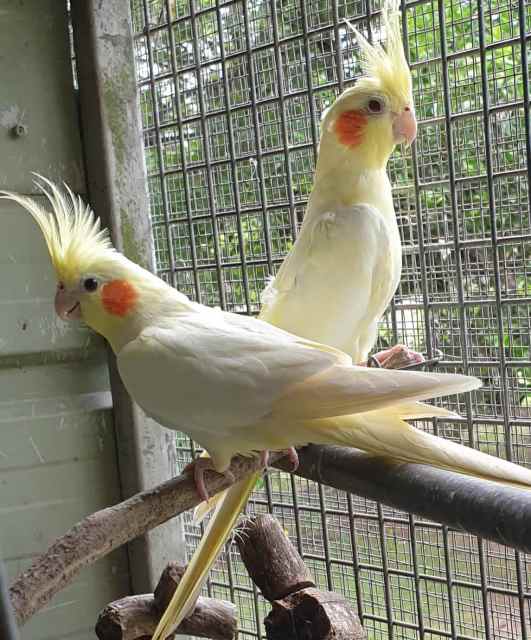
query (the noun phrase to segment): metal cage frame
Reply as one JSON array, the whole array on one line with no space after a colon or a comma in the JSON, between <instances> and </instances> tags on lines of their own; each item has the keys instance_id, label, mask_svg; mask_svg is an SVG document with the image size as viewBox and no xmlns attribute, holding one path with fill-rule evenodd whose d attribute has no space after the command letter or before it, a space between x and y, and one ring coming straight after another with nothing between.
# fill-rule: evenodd
<instances>
[{"instance_id":1,"label":"metal cage frame","mask_svg":"<svg viewBox=\"0 0 531 640\"><path fill-rule=\"evenodd\" d=\"M531 190L528 185L531 160L529 58L531 54L531 5L521 0L411 0L403 2L403 27L414 79L419 135L411 150L398 149L388 163L405 251L401 286L382 325L381 344L403 341L430 354L439 348L446 354L439 367L480 376L485 388L450 403L464 418L426 423L425 429L526 465L531 465ZM359 74L354 41L345 23L346 17L371 37L380 38L378 1L362 0L131 0L136 62L158 275L197 300L243 313L257 313L263 283L279 266L297 231L312 182L321 110ZM267 476L248 508L275 513L293 537L321 587L342 591L354 601L370 638L525 640L531 636L531 556L452 530L425 519L275 471ZM262 638L265 605L230 546L209 580L208 591L240 605L241 638ZM182 465L189 461L194 446L184 436L178 441ZM188 550L192 551L202 531L187 523Z\"/></svg>"}]
</instances>

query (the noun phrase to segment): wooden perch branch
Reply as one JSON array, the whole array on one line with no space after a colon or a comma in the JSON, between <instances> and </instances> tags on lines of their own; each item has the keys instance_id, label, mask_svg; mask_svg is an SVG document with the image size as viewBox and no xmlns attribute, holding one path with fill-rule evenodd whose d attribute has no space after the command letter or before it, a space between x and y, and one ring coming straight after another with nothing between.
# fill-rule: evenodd
<instances>
[{"instance_id":1,"label":"wooden perch branch","mask_svg":"<svg viewBox=\"0 0 531 640\"><path fill-rule=\"evenodd\" d=\"M162 574L154 594L130 596L111 603L100 613L95 631L99 640L146 640L151 637L161 616L168 604L184 572L184 568L171 562ZM192 613L178 626L178 633L217 640L233 640L237 629L236 608L232 603L201 597L197 600Z\"/></svg>"},{"instance_id":2,"label":"wooden perch branch","mask_svg":"<svg viewBox=\"0 0 531 640\"><path fill-rule=\"evenodd\" d=\"M47 604L54 595L72 581L82 568L93 563L117 548L177 515L195 507L201 501L197 493L191 475L183 474L150 490L138 494L114 506L102 510L88 516L55 541L47 551L36 559L29 568L17 578L10 588L11 601L19 624L23 624L35 613ZM233 460L231 467L235 482L247 474L260 468L258 459L238 457ZM209 494L213 495L231 484L224 476L207 471L205 475L205 481ZM272 460L278 460L283 454L274 454Z\"/></svg>"},{"instance_id":3,"label":"wooden perch branch","mask_svg":"<svg viewBox=\"0 0 531 640\"><path fill-rule=\"evenodd\" d=\"M459 530L469 532L531 554L531 503L528 490L515 488L417 464L399 464L379 459L352 449L333 446L308 446L299 451L300 464L296 475L365 497L442 523ZM82 568L95 562L118 547L199 503L193 482L188 475L181 475L161 485L87 517L62 536L22 574L15 581L11 588L11 600L20 625L46 604L53 595L69 584ZM236 458L231 467L235 480L259 468L258 460ZM206 472L206 484L211 495L230 485L225 477ZM292 464L280 454L272 454L271 465L289 472Z\"/></svg>"},{"instance_id":4,"label":"wooden perch branch","mask_svg":"<svg viewBox=\"0 0 531 640\"><path fill-rule=\"evenodd\" d=\"M350 603L341 595L331 592L323 592L315 588L315 584L301 557L274 517L269 515L263 515L247 520L239 529L241 534L236 538L242 559L251 577L260 589L265 598L272 602L272 610L264 621L268 640L366 640L367 636L360 622Z\"/></svg>"}]
</instances>

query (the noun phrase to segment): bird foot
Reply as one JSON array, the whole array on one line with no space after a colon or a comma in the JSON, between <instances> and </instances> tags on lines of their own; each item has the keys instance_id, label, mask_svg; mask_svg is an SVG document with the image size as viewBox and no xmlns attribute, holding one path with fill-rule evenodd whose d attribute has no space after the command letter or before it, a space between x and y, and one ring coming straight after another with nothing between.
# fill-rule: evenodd
<instances>
[{"instance_id":1,"label":"bird foot","mask_svg":"<svg viewBox=\"0 0 531 640\"><path fill-rule=\"evenodd\" d=\"M299 466L299 459L297 451L294 447L290 447L287 451L287 456L289 460L292 465L291 471L293 472L297 470Z\"/></svg>"},{"instance_id":2,"label":"bird foot","mask_svg":"<svg viewBox=\"0 0 531 640\"><path fill-rule=\"evenodd\" d=\"M205 471L215 471L232 482L234 481L234 476L230 470L227 470L221 473L216 471L213 465L211 458L205 457L200 457L186 465L182 472L193 474L194 481L197 492L202 501L209 502L209 494L205 485L204 476Z\"/></svg>"},{"instance_id":3,"label":"bird foot","mask_svg":"<svg viewBox=\"0 0 531 640\"><path fill-rule=\"evenodd\" d=\"M260 465L265 468L268 468L270 453L268 449L264 450L260 453Z\"/></svg>"},{"instance_id":4,"label":"bird foot","mask_svg":"<svg viewBox=\"0 0 531 640\"><path fill-rule=\"evenodd\" d=\"M423 363L425 359L423 355L410 349L404 345L396 345L388 349L378 352L369 358L369 366L375 366L388 369L399 369L413 365Z\"/></svg>"},{"instance_id":5,"label":"bird foot","mask_svg":"<svg viewBox=\"0 0 531 640\"><path fill-rule=\"evenodd\" d=\"M299 460L297 452L294 447L289 447L286 451L287 456L292 465L292 471L294 471L298 468L299 464ZM265 450L260 453L260 464L265 468L269 467L268 466L270 454L269 450Z\"/></svg>"}]
</instances>

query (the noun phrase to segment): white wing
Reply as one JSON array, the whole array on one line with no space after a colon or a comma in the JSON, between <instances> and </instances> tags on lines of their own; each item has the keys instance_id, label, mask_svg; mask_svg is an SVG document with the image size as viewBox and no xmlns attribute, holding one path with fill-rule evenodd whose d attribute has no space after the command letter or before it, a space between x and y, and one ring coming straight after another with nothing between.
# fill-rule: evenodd
<instances>
[{"instance_id":1,"label":"white wing","mask_svg":"<svg viewBox=\"0 0 531 640\"><path fill-rule=\"evenodd\" d=\"M183 314L164 324L146 329L120 352L117 359L120 373L129 392L145 411L164 425L188 432L200 430L214 430L221 435L226 430L254 423L270 413L274 402L284 395L287 388L338 363L350 364L350 357L331 348L309 348L309 343L259 320L204 308L200 313Z\"/></svg>"},{"instance_id":2,"label":"white wing","mask_svg":"<svg viewBox=\"0 0 531 640\"><path fill-rule=\"evenodd\" d=\"M376 208L363 204L355 207L345 208L315 216L304 224L295 244L283 263L276 277L265 290L263 298L264 306L260 317L284 329L318 342L332 345L352 355L355 363L364 359L376 336L376 324L382 315L396 289L400 275L401 252L396 226L388 223Z\"/></svg>"},{"instance_id":3,"label":"white wing","mask_svg":"<svg viewBox=\"0 0 531 640\"><path fill-rule=\"evenodd\" d=\"M148 328L118 354L118 366L125 384L134 399L151 415L164 425L180 429L188 433L219 437L228 436L243 427L251 429L264 418L272 416L289 430L288 420L327 417L373 410L405 399L419 400L461 390L475 380L464 376L372 369L352 366L350 357L340 351L301 339L259 320L204 308L201 312L183 314L164 325Z\"/></svg>"}]
</instances>

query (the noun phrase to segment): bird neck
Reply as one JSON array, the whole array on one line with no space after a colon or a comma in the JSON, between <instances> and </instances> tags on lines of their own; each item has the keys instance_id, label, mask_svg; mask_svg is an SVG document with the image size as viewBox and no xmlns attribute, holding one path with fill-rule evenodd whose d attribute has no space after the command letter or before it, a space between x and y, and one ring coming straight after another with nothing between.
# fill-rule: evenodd
<instances>
[{"instance_id":1,"label":"bird neck","mask_svg":"<svg viewBox=\"0 0 531 640\"><path fill-rule=\"evenodd\" d=\"M386 170L388 155L383 161L367 164L366 157L359 153L343 152L338 162L337 153L333 158L327 149L321 149L316 169L314 185L308 207L308 213L330 211L363 203L373 206L392 224L397 224L393 205L391 185Z\"/></svg>"}]
</instances>

